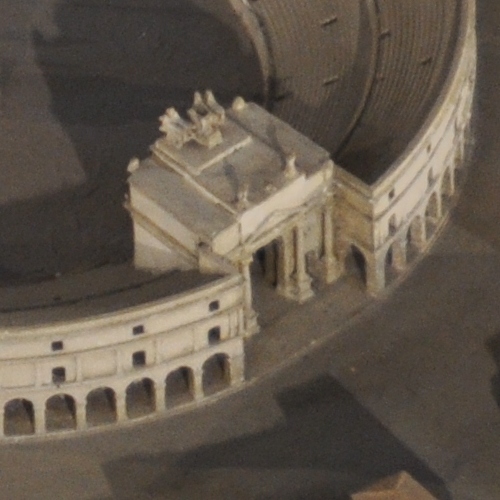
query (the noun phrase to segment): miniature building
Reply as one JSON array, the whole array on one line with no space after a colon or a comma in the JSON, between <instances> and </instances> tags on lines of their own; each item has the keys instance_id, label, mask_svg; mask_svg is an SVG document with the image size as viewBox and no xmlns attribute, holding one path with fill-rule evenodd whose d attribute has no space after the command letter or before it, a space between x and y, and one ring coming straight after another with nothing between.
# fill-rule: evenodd
<instances>
[{"instance_id":1,"label":"miniature building","mask_svg":"<svg viewBox=\"0 0 500 500\"><path fill-rule=\"evenodd\" d=\"M229 110L220 106L210 92L195 95L194 104L185 117L170 107L161 118L162 137L152 146L150 158L129 162L130 195L126 205L134 222L135 267L159 272L167 282L170 271L181 270L169 281L190 286L139 300L145 289L129 288L129 296L94 297L93 292L66 304L33 309L31 323L25 302L17 314L5 314L0 335L0 428L5 436L39 435L60 430L82 430L99 425L117 423L160 412L192 400L194 404L222 388L239 385L244 379L244 337L257 330L249 267L256 254L264 255L264 273L276 286L276 292L300 303L313 296L313 278L331 283L344 275L353 259L361 269L367 291L377 295L396 273L402 271L417 253L424 251L443 223L462 168L474 91L476 62L475 1L460 2L460 21L451 63L435 101L421 114L405 111L421 119L401 151L384 165L385 170L372 184L342 166L342 158L334 164L327 151L277 117L258 106L238 98ZM290 82L294 96L311 96L303 102L328 104L328 121L317 122L309 107L308 124L330 137L334 120L356 122L349 113L339 117L333 93L346 91L353 73L335 67L335 59L319 61L301 48L305 37L314 37L314 47L330 47L343 46L330 32L337 24L337 16L305 3L282 0L275 2L254 2L257 9L268 10L286 34L293 16L294 36L272 37L274 62L278 62L278 90ZM387 63L392 58L406 64L405 53L390 49L397 41L389 26L398 26L405 11L402 7L386 10L389 27L373 38L380 68L393 68L388 78L373 67L373 91L359 94L372 97L369 116L381 120L377 128L386 133L379 105L399 83L392 76L401 75L424 91L435 73L427 70L438 60L427 55L417 65L421 80ZM295 67L302 77L286 83L289 67L281 64L280 54L295 52L305 54ZM285 115L294 109L294 100L281 99L272 112ZM323 18L305 29L302 15L314 13ZM320 69L321 78L309 78L307 62ZM425 29L428 25L415 15L415 27ZM386 26L373 13L374 29ZM358 9L356 2L343 2L346 9ZM390 120L391 132L401 122ZM336 143L342 139L338 126ZM428 19L435 15L429 7Z\"/></svg>"},{"instance_id":2,"label":"miniature building","mask_svg":"<svg viewBox=\"0 0 500 500\"><path fill-rule=\"evenodd\" d=\"M152 156L139 164L134 160L131 165L129 209L134 222L135 248L135 265L139 268L158 270L199 268L205 271L221 271L221 262L226 263L225 272L239 272L246 282L246 309L249 331L255 327L249 266L256 252L264 248L267 274L273 274L278 293L301 303L312 296L311 279L306 266L306 254L313 253L323 263L325 280L331 282L337 275L337 267L333 252L333 221L331 189L334 166L326 151L260 107L237 98L231 109L223 110L209 91L202 96L197 92L193 108L187 112L191 121L183 120L175 110L168 110L162 118L161 130L166 134L152 146Z\"/></svg>"},{"instance_id":3,"label":"miniature building","mask_svg":"<svg viewBox=\"0 0 500 500\"><path fill-rule=\"evenodd\" d=\"M352 495L352 500L435 500L435 497L432 495L406 472L401 472L380 481L363 491Z\"/></svg>"}]
</instances>

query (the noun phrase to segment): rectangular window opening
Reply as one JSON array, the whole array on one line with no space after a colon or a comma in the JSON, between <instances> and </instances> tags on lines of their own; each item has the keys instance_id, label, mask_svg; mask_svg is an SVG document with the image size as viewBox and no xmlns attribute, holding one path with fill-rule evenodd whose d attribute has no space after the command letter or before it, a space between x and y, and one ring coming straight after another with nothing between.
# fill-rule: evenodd
<instances>
[{"instance_id":1,"label":"rectangular window opening","mask_svg":"<svg viewBox=\"0 0 500 500\"><path fill-rule=\"evenodd\" d=\"M209 307L209 311L211 312L219 310L220 306L220 304L218 300L216 300L211 302L210 301Z\"/></svg>"},{"instance_id":2,"label":"rectangular window opening","mask_svg":"<svg viewBox=\"0 0 500 500\"><path fill-rule=\"evenodd\" d=\"M135 367L141 367L146 365L146 352L144 351L138 351L133 353L132 358L132 365Z\"/></svg>"},{"instance_id":3,"label":"rectangular window opening","mask_svg":"<svg viewBox=\"0 0 500 500\"><path fill-rule=\"evenodd\" d=\"M66 380L66 369L63 367L57 367L52 369L52 380L54 384L60 384L65 382Z\"/></svg>"},{"instance_id":4,"label":"rectangular window opening","mask_svg":"<svg viewBox=\"0 0 500 500\"><path fill-rule=\"evenodd\" d=\"M211 328L208 332L208 341L209 345L214 345L219 343L221 339L221 330L219 326Z\"/></svg>"},{"instance_id":5,"label":"rectangular window opening","mask_svg":"<svg viewBox=\"0 0 500 500\"><path fill-rule=\"evenodd\" d=\"M51 343L51 347L52 351L58 351L63 350L64 344L63 346L63 341L55 341Z\"/></svg>"},{"instance_id":6,"label":"rectangular window opening","mask_svg":"<svg viewBox=\"0 0 500 500\"><path fill-rule=\"evenodd\" d=\"M144 333L145 332L144 325L137 325L133 327L132 331L133 335L139 335Z\"/></svg>"}]
</instances>

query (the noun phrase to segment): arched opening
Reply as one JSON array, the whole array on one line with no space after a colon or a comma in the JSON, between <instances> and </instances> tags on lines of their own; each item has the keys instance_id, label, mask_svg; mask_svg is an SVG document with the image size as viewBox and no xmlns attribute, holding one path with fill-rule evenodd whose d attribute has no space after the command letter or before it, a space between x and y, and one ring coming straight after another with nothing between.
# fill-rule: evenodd
<instances>
[{"instance_id":1,"label":"arched opening","mask_svg":"<svg viewBox=\"0 0 500 500\"><path fill-rule=\"evenodd\" d=\"M86 421L89 426L98 426L116 422L117 418L116 405L116 397L115 392L113 389L106 387L95 389L88 394L86 400Z\"/></svg>"},{"instance_id":2,"label":"arched opening","mask_svg":"<svg viewBox=\"0 0 500 500\"><path fill-rule=\"evenodd\" d=\"M230 365L228 355L219 353L214 355L207 359L203 365L203 390L205 395L213 394L227 388L230 384Z\"/></svg>"},{"instance_id":3,"label":"arched opening","mask_svg":"<svg viewBox=\"0 0 500 500\"><path fill-rule=\"evenodd\" d=\"M362 251L354 245L350 245L350 250L347 254L345 260L345 266L346 274L354 278L359 281L366 287L367 275L367 271L366 260Z\"/></svg>"},{"instance_id":4,"label":"arched opening","mask_svg":"<svg viewBox=\"0 0 500 500\"><path fill-rule=\"evenodd\" d=\"M252 292L253 307L258 313L260 318L264 321L269 318L273 318L277 314L283 313L290 307L289 301L284 298L285 287L283 286L285 282L284 277L285 268L284 263L284 242L282 237L278 237L266 245L260 248L253 253L253 260L250 267L250 271L252 286ZM287 273L291 273L290 269Z\"/></svg>"},{"instance_id":5,"label":"arched opening","mask_svg":"<svg viewBox=\"0 0 500 500\"><path fill-rule=\"evenodd\" d=\"M35 430L34 411L34 407L32 402L28 400L19 398L7 402L4 407L4 436L10 436L27 435L34 434Z\"/></svg>"},{"instance_id":6,"label":"arched opening","mask_svg":"<svg viewBox=\"0 0 500 500\"><path fill-rule=\"evenodd\" d=\"M58 394L53 396L46 401L45 413L46 423L46 431L56 431L76 429L76 406L74 398L66 394Z\"/></svg>"},{"instance_id":7,"label":"arched opening","mask_svg":"<svg viewBox=\"0 0 500 500\"><path fill-rule=\"evenodd\" d=\"M132 419L147 415L155 411L155 397L154 382L150 379L146 378L141 380L132 382L126 389L126 410L128 418Z\"/></svg>"},{"instance_id":8,"label":"arched opening","mask_svg":"<svg viewBox=\"0 0 500 500\"><path fill-rule=\"evenodd\" d=\"M421 217L417 216L411 223L408 229L406 236L406 259L407 263L411 262L418 256L420 249L423 245L423 223Z\"/></svg>"},{"instance_id":9,"label":"arched opening","mask_svg":"<svg viewBox=\"0 0 500 500\"><path fill-rule=\"evenodd\" d=\"M442 206L444 211L448 211L451 206L451 202L454 190L453 184L451 176L451 172L450 168L447 168L443 175L441 187L441 192Z\"/></svg>"},{"instance_id":10,"label":"arched opening","mask_svg":"<svg viewBox=\"0 0 500 500\"><path fill-rule=\"evenodd\" d=\"M274 288L278 283L278 261L280 250L280 243L278 239L276 239L255 252L253 261L252 274L261 276L267 284Z\"/></svg>"},{"instance_id":11,"label":"arched opening","mask_svg":"<svg viewBox=\"0 0 500 500\"><path fill-rule=\"evenodd\" d=\"M194 399L194 378L192 369L185 367L180 367L167 375L165 387L165 397L166 407L170 408L188 403Z\"/></svg>"},{"instance_id":12,"label":"arched opening","mask_svg":"<svg viewBox=\"0 0 500 500\"><path fill-rule=\"evenodd\" d=\"M433 192L428 202L425 213L425 220L426 234L427 238L431 237L434 233L437 228L439 216L439 211L438 198L437 193Z\"/></svg>"},{"instance_id":13,"label":"arched opening","mask_svg":"<svg viewBox=\"0 0 500 500\"><path fill-rule=\"evenodd\" d=\"M390 284L397 276L397 270L394 265L394 249L392 244L388 249L386 254L385 263L385 281L386 285Z\"/></svg>"},{"instance_id":14,"label":"arched opening","mask_svg":"<svg viewBox=\"0 0 500 500\"><path fill-rule=\"evenodd\" d=\"M394 213L390 218L388 224L388 232L389 236L393 236L396 233L397 229L397 221L396 216Z\"/></svg>"}]
</instances>

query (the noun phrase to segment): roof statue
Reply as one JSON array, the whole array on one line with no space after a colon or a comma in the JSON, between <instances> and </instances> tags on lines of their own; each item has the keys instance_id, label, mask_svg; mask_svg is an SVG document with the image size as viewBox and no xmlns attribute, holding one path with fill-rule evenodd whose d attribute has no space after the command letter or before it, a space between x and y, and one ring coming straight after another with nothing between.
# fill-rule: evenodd
<instances>
[{"instance_id":1,"label":"roof statue","mask_svg":"<svg viewBox=\"0 0 500 500\"><path fill-rule=\"evenodd\" d=\"M225 122L225 111L223 107L218 104L212 92L208 90L203 93L197 92L195 93L192 107L187 112L188 120L181 117L175 108L171 107L166 110L165 114L160 117L161 124L160 129L165 135L166 143L180 150L186 143L192 140L210 149L221 143L223 139L220 128Z\"/></svg>"}]
</instances>

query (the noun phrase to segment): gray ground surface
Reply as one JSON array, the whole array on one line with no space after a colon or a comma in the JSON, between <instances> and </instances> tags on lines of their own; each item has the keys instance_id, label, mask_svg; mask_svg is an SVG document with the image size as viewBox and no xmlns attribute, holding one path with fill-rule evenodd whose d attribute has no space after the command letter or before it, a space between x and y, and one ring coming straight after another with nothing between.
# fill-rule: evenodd
<instances>
[{"instance_id":1,"label":"gray ground surface","mask_svg":"<svg viewBox=\"0 0 500 500\"><path fill-rule=\"evenodd\" d=\"M118 430L37 443L11 444L0 447L0 497L20 499L93 499L300 499L339 499L379 477L406 468L442 499L467 500L498 500L500 496L500 443L500 306L500 240L498 191L500 187L499 144L496 138L500 125L500 107L497 84L500 74L500 41L496 33L500 20L500 6L492 0L479 0L480 57L477 106L476 149L465 190L449 226L430 254L397 290L343 330L298 356L289 356L285 365L270 375L253 380L245 389L194 410ZM289 312L290 331L281 332L294 338L335 323L335 310L326 307L319 316L314 303Z\"/></svg>"},{"instance_id":2,"label":"gray ground surface","mask_svg":"<svg viewBox=\"0 0 500 500\"><path fill-rule=\"evenodd\" d=\"M223 104L227 104L237 95L259 100L262 87L258 62L234 14L229 11L225 1L165 0L74 1L70 0L0 0L0 35L0 154L2 161L0 172L0 283L41 279L59 272L83 270L110 263L124 262L132 256L132 233L129 218L122 206L126 189L126 168L131 156L146 156L148 146L159 136L158 119L167 106L176 106L183 110L191 105L194 89L211 88Z\"/></svg>"}]
</instances>

